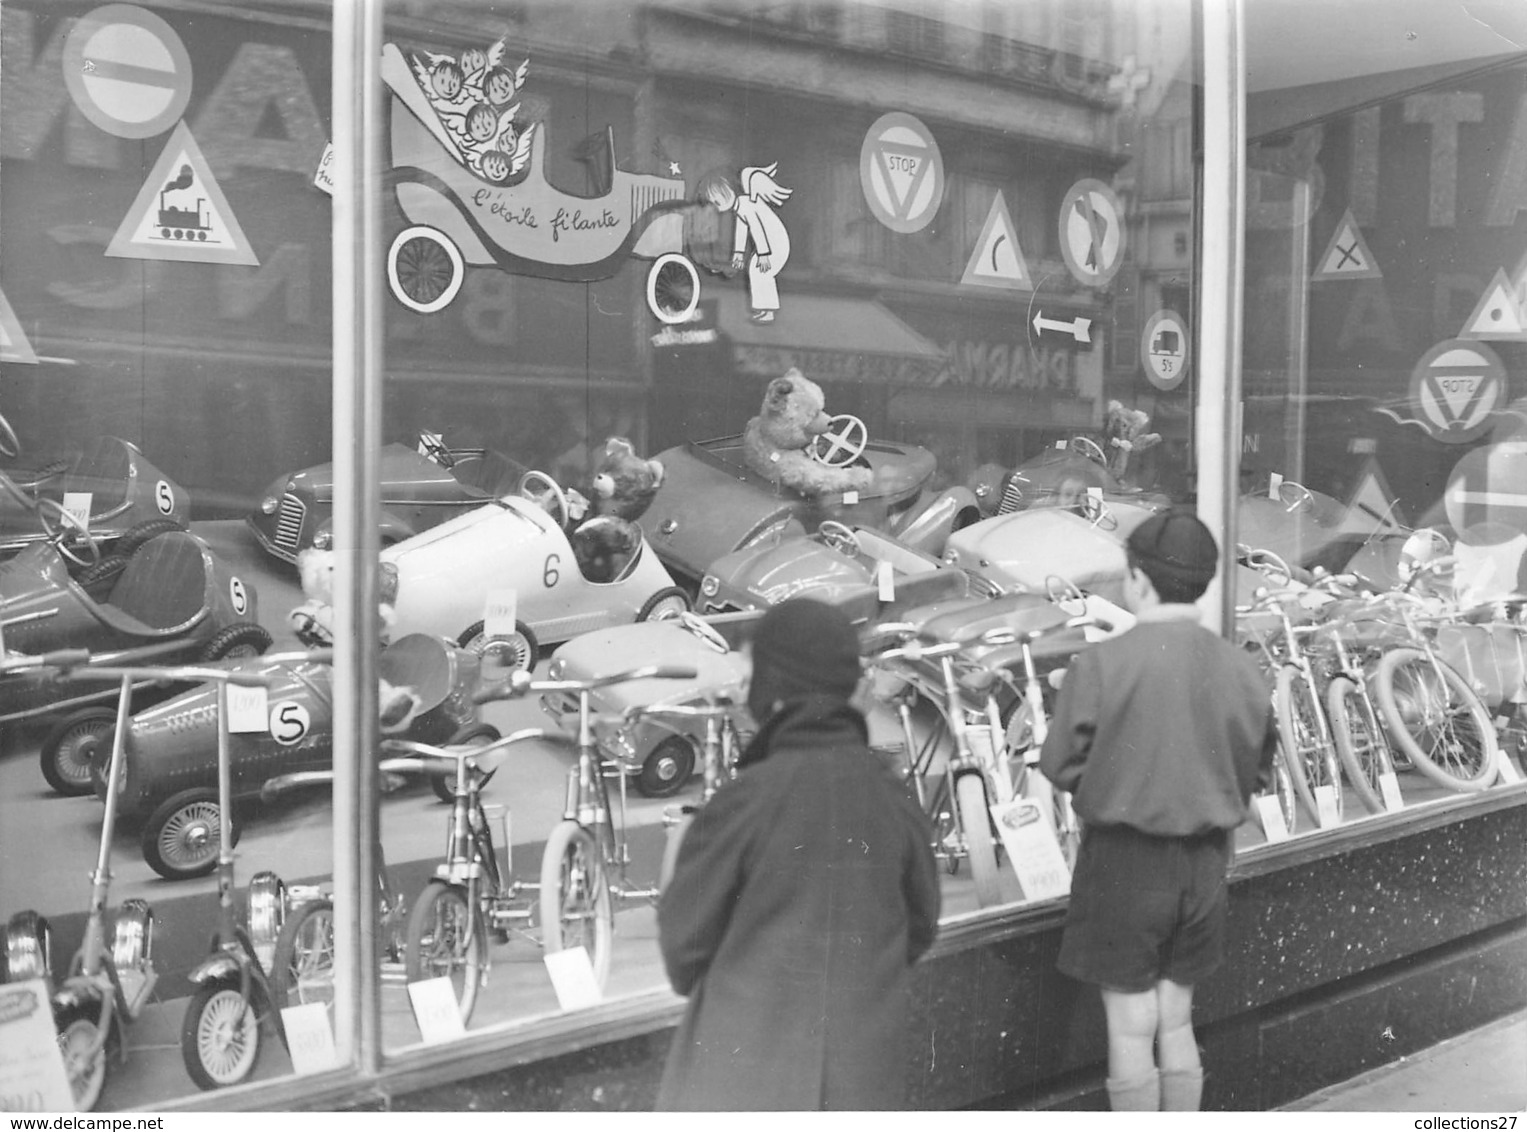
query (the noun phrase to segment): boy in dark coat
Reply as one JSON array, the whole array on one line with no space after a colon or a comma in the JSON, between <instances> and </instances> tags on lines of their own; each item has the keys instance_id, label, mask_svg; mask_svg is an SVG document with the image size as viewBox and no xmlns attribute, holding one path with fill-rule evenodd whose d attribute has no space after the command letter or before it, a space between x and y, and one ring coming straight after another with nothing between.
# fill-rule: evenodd
<instances>
[{"instance_id":1,"label":"boy in dark coat","mask_svg":"<svg viewBox=\"0 0 1527 1132\"><path fill-rule=\"evenodd\" d=\"M933 942L941 898L928 823L914 802L868 747L864 717L849 702L861 679L856 633L840 610L798 598L774 607L760 620L753 642L749 708L762 727L739 759L739 778L721 789L694 817L659 908L660 946L671 984L690 1001L670 1052L658 1097L658 1109L719 1110L892 1109L903 1105L911 965Z\"/></svg>"},{"instance_id":2,"label":"boy in dark coat","mask_svg":"<svg viewBox=\"0 0 1527 1132\"><path fill-rule=\"evenodd\" d=\"M1216 572L1218 557L1214 537L1190 510L1153 514L1127 540L1126 604L1139 616L1135 628L1080 653L1065 676L1039 766L1058 788L1070 792L1084 826L1058 964L1062 973L1100 986L1108 1030L1108 1093L1114 1110L1198 1110L1204 1076L1191 1020L1193 987L1223 960L1228 871L1234 829L1247 817L1250 795L1269 779L1276 740L1267 685L1246 654L1200 625L1194 604Z\"/></svg>"}]
</instances>

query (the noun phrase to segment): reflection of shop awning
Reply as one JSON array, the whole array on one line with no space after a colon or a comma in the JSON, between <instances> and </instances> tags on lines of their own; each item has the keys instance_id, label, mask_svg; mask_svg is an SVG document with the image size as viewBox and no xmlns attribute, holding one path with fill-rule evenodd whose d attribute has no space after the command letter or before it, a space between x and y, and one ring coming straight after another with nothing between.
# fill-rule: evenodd
<instances>
[{"instance_id":1,"label":"reflection of shop awning","mask_svg":"<svg viewBox=\"0 0 1527 1132\"><path fill-rule=\"evenodd\" d=\"M774 375L794 364L816 380L846 379L891 382L925 382L946 364L942 350L878 302L871 299L816 295L782 294L782 304L773 323L753 323L745 291L724 291L717 294L716 324L733 342L739 368L744 372Z\"/></svg>"}]
</instances>

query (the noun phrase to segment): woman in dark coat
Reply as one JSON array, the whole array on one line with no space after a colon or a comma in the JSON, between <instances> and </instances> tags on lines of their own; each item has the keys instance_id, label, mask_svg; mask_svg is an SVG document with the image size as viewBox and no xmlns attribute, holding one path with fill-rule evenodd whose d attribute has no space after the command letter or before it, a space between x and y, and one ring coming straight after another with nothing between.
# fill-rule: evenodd
<instances>
[{"instance_id":1,"label":"woman in dark coat","mask_svg":"<svg viewBox=\"0 0 1527 1132\"><path fill-rule=\"evenodd\" d=\"M749 707L764 725L739 760L740 774L696 814L659 909L660 946L673 988L690 1000L667 1061L657 1104L659 1109L722 1110L892 1109L904 1105L911 964L933 943L941 897L928 824L918 807L869 748L863 715L849 703L860 678L857 635L841 612L822 603L797 599L773 608L761 619L754 639Z\"/></svg>"}]
</instances>

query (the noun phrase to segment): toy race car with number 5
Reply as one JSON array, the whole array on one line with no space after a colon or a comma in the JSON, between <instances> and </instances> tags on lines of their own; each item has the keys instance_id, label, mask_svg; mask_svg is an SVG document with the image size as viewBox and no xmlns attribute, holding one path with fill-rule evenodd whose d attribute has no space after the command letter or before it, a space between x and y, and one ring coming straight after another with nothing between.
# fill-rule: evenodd
<instances>
[{"instance_id":1,"label":"toy race car with number 5","mask_svg":"<svg viewBox=\"0 0 1527 1132\"><path fill-rule=\"evenodd\" d=\"M64 556L51 546L32 547L0 570L0 614L7 651L32 654L81 647L97 654L159 643L169 646L159 658L167 663L259 655L272 643L269 633L258 624L256 588L219 558L199 536L179 530L160 533L135 549L95 595L67 572ZM41 745L42 774L56 791L69 795L90 792L85 742L112 729L116 688L111 683L59 682L21 671L0 676L0 722L42 715L59 717ZM88 539L79 545L99 556L99 548Z\"/></svg>"},{"instance_id":2,"label":"toy race car with number 5","mask_svg":"<svg viewBox=\"0 0 1527 1132\"><path fill-rule=\"evenodd\" d=\"M214 869L218 857L217 687L206 683L134 715L124 745L124 768L118 794L118 819L142 822L140 843L145 860L155 872L171 881L205 875ZM279 775L330 771L332 764L332 667L308 660L292 663L252 660L240 664L271 676L261 723L249 730L231 718L230 754L235 842L245 817L240 804L257 798L265 782ZM379 656L378 673L392 688L409 688L418 702L393 733L437 745L498 738L497 730L480 722L472 696L482 671L478 656L427 635L409 635L389 644ZM97 742L92 775L97 796L105 801L104 759L110 749L110 735Z\"/></svg>"}]
</instances>

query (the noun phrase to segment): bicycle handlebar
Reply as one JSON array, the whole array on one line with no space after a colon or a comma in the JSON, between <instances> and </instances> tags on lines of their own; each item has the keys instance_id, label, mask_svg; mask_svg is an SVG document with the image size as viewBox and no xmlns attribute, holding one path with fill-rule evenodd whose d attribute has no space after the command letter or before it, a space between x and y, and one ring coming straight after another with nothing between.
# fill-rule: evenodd
<instances>
[{"instance_id":1,"label":"bicycle handlebar","mask_svg":"<svg viewBox=\"0 0 1527 1132\"><path fill-rule=\"evenodd\" d=\"M962 652L968 648L981 646L996 647L1031 643L1050 633L1091 626L1099 626L1106 629L1113 627L1092 614L1081 614L1055 624L1022 632L1006 627L992 628L967 641L933 641L925 643L926 639L915 626L905 623L891 623L876 627L875 636L890 633L907 633L924 639L913 639L901 645L879 651L866 659L870 663L894 659L931 659Z\"/></svg>"},{"instance_id":2,"label":"bicycle handlebar","mask_svg":"<svg viewBox=\"0 0 1527 1132\"><path fill-rule=\"evenodd\" d=\"M670 716L692 718L724 718L729 715L735 704L730 696L717 696L702 704L661 706L651 705L637 705L626 709L620 718L628 722L647 716Z\"/></svg>"},{"instance_id":3,"label":"bicycle handlebar","mask_svg":"<svg viewBox=\"0 0 1527 1132\"><path fill-rule=\"evenodd\" d=\"M505 681L479 688L473 695L474 702L479 704L501 699L519 698L531 693L563 691L575 692L592 691L616 684L642 679L696 679L699 671L692 666L650 665L589 680L534 680L526 670L517 670Z\"/></svg>"},{"instance_id":4,"label":"bicycle handlebar","mask_svg":"<svg viewBox=\"0 0 1527 1132\"><path fill-rule=\"evenodd\" d=\"M541 728L526 728L511 733L489 743L440 747L414 740L393 738L384 739L381 744L382 750L455 764L461 761L479 758L504 750L516 743L531 739L563 738L560 732L551 732Z\"/></svg>"}]
</instances>

